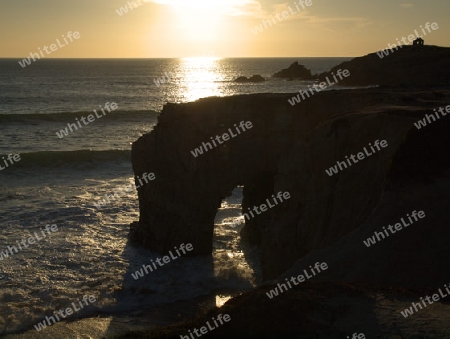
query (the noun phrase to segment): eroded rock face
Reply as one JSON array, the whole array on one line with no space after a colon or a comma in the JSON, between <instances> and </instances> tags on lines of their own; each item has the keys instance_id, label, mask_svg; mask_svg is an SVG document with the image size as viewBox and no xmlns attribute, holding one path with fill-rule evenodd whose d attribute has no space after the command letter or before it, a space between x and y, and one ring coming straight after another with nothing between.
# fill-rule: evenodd
<instances>
[{"instance_id":1,"label":"eroded rock face","mask_svg":"<svg viewBox=\"0 0 450 339\"><path fill-rule=\"evenodd\" d=\"M132 159L135 175L154 171L156 179L139 189L140 221L132 226L131 239L153 250L166 252L183 243L193 243L195 256L211 254L214 218L222 200L238 185L244 185L243 213L250 207L257 206L279 191L290 192L290 199L246 222L242 235L250 241L261 245L264 279L273 278L290 268L295 261L314 250L328 247L359 227L365 221L380 202L392 160L417 120L434 108L442 106L442 98L426 93L414 93L413 99L401 91L370 89L321 92L293 107L287 103L293 94L265 94L203 99L196 102L184 104L167 104L160 115L158 124L152 132L143 136L133 144ZM325 171L352 154L356 154L376 140L386 140L389 146L330 177ZM235 129L241 121L252 123L252 128L195 157L191 152L214 137Z\"/></svg>"},{"instance_id":2,"label":"eroded rock face","mask_svg":"<svg viewBox=\"0 0 450 339\"><path fill-rule=\"evenodd\" d=\"M450 118L441 118L424 128L409 130L392 160L382 189L383 191L377 205L367 216L361 226L343 237L330 247L313 251L301 259L287 272L280 279L298 274L306 267L318 261L326 261L331 269L316 277L316 281L334 281L375 284L379 286L394 286L435 289L441 288L450 281L450 248L447 243L450 236L448 209L450 205L450 159L446 154L450 144L448 133L450 126ZM384 237L374 237L375 232L383 232L397 222L403 227L399 230L395 230ZM424 218L411 217L412 223L406 215L412 215L414 211L423 211ZM368 242L369 237L377 242Z\"/></svg>"}]
</instances>

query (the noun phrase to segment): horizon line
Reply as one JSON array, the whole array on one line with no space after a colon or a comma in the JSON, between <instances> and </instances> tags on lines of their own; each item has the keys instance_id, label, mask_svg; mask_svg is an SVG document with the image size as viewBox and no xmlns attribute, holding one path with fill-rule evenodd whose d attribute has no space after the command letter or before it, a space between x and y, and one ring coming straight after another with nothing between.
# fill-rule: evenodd
<instances>
[{"instance_id":1,"label":"horizon line","mask_svg":"<svg viewBox=\"0 0 450 339\"><path fill-rule=\"evenodd\" d=\"M45 57L37 60L64 60L95 59L99 59L106 60L104 59L119 60L150 59L182 59L197 58L226 59L243 59L248 58L248 59L279 58L325 58L348 58L359 57L357 56L283 56L247 57L217 57L213 56L209 57L201 56L186 56L184 57L65 57L55 58ZM20 59L20 60L28 58L29 56L25 57L0 57L0 59Z\"/></svg>"}]
</instances>

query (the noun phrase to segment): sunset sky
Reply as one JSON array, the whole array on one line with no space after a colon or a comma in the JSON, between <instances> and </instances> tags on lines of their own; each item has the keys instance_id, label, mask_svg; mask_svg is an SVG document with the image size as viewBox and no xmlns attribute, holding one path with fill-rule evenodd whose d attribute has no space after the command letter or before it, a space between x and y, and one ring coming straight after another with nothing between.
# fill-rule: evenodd
<instances>
[{"instance_id":1,"label":"sunset sky","mask_svg":"<svg viewBox=\"0 0 450 339\"><path fill-rule=\"evenodd\" d=\"M379 50L389 43L395 43L397 38L411 34L423 24L436 22L440 28L424 37L426 44L450 46L449 29L450 0L418 0L411 2L392 0L311 0L312 4L303 9L298 0L289 1L267 0L141 0L141 5L120 16L116 11L128 5L126 0L0 0L0 57L23 58L43 47L55 43L56 39L70 31L78 31L81 37L47 56L53 58L162 58L213 55L219 57L261 57L358 56ZM263 19L270 20L271 15L276 24L254 35L252 28L261 24ZM282 13L290 7L295 12L297 7L303 10L295 14L290 13L283 20ZM283 21L274 18L277 14Z\"/></svg>"}]
</instances>

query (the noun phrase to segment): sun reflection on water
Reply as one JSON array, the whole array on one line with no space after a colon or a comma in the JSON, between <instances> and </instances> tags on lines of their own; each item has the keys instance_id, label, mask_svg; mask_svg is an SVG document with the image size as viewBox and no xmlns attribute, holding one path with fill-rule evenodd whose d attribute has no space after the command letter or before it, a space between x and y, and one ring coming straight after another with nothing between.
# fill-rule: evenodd
<instances>
[{"instance_id":1,"label":"sun reflection on water","mask_svg":"<svg viewBox=\"0 0 450 339\"><path fill-rule=\"evenodd\" d=\"M184 58L180 60L180 78L183 79L178 88L180 98L184 101L194 101L200 98L212 96L223 96L224 94L220 89L218 82L224 81L225 79L219 62L220 58L214 57L194 57L190 58Z\"/></svg>"}]
</instances>

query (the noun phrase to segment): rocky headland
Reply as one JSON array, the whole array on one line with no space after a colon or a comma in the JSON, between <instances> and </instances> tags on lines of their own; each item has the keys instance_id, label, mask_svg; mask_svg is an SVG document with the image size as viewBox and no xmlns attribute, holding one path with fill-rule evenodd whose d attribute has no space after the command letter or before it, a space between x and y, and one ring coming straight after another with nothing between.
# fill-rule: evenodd
<instances>
[{"instance_id":1,"label":"rocky headland","mask_svg":"<svg viewBox=\"0 0 450 339\"><path fill-rule=\"evenodd\" d=\"M340 81L340 85L361 86L367 86L372 85L409 88L417 86L435 86L441 84L450 84L449 72L450 64L448 61L450 57L450 48L435 46L415 46L407 45L397 48L399 49L385 50L390 54L386 55L381 52L372 53L362 57L358 57L343 63L333 68L329 71L318 75L319 80L323 81L327 76L329 77L339 69L348 69L352 75Z\"/></svg>"},{"instance_id":2,"label":"rocky headland","mask_svg":"<svg viewBox=\"0 0 450 339\"><path fill-rule=\"evenodd\" d=\"M202 99L188 104L166 104L156 127L133 144L132 159L135 176L154 171L157 180L139 189L140 221L131 225L130 238L134 242L159 252L166 252L181 243L193 243L193 255L211 255L214 218L222 200L238 185L244 185L243 212L260 205L276 192L289 192L291 198L247 221L240 236L260 246L265 285L235 298L213 314L230 313L232 320L230 324L205 336L217 338L272 338L276 334L286 338L344 338L356 331L374 337L411 338L418 335L444 339L450 332L448 297L406 320L400 313L413 302L450 282L450 252L447 208L450 204L450 159L446 154L449 144L450 112L450 73L448 59L450 49L430 46L419 51L406 46L383 58L373 54L341 64L322 77L338 69L349 69L351 74L346 85L381 85L377 88L323 91L294 106L287 103L293 94L264 94ZM272 300L265 293L287 278L297 275L316 262L327 262L328 270ZM425 212L426 217L369 247L363 241L415 210ZM215 136L233 131L242 122L252 122L252 128L201 154L193 155L192 151ZM205 320L209 314L185 324L153 333L154 338L178 338L182 328ZM387 146L357 162L351 162L350 157L378 141L386 140ZM339 161L349 164L331 175L326 172ZM431 113L436 117L420 128L415 124ZM441 107L446 114L433 111Z\"/></svg>"}]
</instances>

